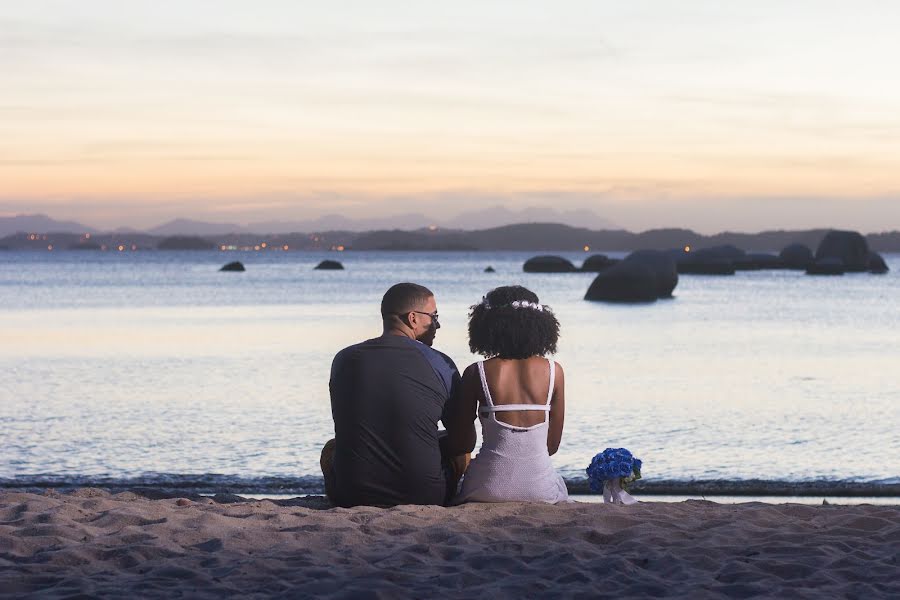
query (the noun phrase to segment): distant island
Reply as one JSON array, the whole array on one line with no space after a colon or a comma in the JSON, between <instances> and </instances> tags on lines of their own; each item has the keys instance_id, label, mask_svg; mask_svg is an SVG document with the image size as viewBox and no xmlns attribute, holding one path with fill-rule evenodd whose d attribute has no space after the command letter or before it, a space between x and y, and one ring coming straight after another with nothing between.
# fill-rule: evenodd
<instances>
[{"instance_id":1,"label":"distant island","mask_svg":"<svg viewBox=\"0 0 900 600\"><path fill-rule=\"evenodd\" d=\"M363 250L426 251L544 251L568 252L583 251L601 252L680 248L686 246L698 248L731 244L748 251L777 251L793 242L815 248L829 229L763 231L758 233L723 233L704 235L688 229L656 229L637 233L624 230L594 230L553 223L528 223L468 231L431 227L414 230L340 231L276 234L235 233L222 235L197 235L161 236L132 231L102 232L42 231L19 232L0 238L0 250L79 251L196 250L284 251ZM870 248L878 252L900 252L900 230L865 235Z\"/></svg>"}]
</instances>

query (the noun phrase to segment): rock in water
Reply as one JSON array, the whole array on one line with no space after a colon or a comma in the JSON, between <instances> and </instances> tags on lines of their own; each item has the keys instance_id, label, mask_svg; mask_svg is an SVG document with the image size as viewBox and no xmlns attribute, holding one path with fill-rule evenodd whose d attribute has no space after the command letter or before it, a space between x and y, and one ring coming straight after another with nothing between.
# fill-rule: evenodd
<instances>
[{"instance_id":1,"label":"rock in water","mask_svg":"<svg viewBox=\"0 0 900 600\"><path fill-rule=\"evenodd\" d=\"M875 252L870 252L869 259L869 271L874 274L883 274L888 272L889 268L881 255Z\"/></svg>"},{"instance_id":2,"label":"rock in water","mask_svg":"<svg viewBox=\"0 0 900 600\"><path fill-rule=\"evenodd\" d=\"M748 269L757 270L784 269L785 267L784 261L778 256L772 254L762 253L748 253L746 257L746 264L752 265Z\"/></svg>"},{"instance_id":3,"label":"rock in water","mask_svg":"<svg viewBox=\"0 0 900 600\"><path fill-rule=\"evenodd\" d=\"M840 259L834 258L823 258L816 261L809 266L805 272L809 275L843 275L845 271L845 265Z\"/></svg>"},{"instance_id":4,"label":"rock in water","mask_svg":"<svg viewBox=\"0 0 900 600\"><path fill-rule=\"evenodd\" d=\"M747 258L744 251L733 246L727 245L707 248L689 252L674 251L676 261L678 274L723 275L734 275L736 268L736 264L741 262L742 266L747 266Z\"/></svg>"},{"instance_id":5,"label":"rock in water","mask_svg":"<svg viewBox=\"0 0 900 600\"><path fill-rule=\"evenodd\" d=\"M491 266L489 266L484 269L485 274L486 273L494 273L495 271L495 269Z\"/></svg>"},{"instance_id":6,"label":"rock in water","mask_svg":"<svg viewBox=\"0 0 900 600\"><path fill-rule=\"evenodd\" d=\"M640 250L632 253L625 258L623 262L634 262L643 265L653 272L656 283L657 297L662 298L666 298L671 297L672 293L678 282L678 273L675 260L665 252L654 250Z\"/></svg>"},{"instance_id":7,"label":"rock in water","mask_svg":"<svg viewBox=\"0 0 900 600\"><path fill-rule=\"evenodd\" d=\"M339 262L334 260L324 260L317 265L313 270L342 270L344 269L343 265Z\"/></svg>"},{"instance_id":8,"label":"rock in water","mask_svg":"<svg viewBox=\"0 0 900 600\"><path fill-rule=\"evenodd\" d=\"M653 269L638 261L623 261L618 264L599 273L590 286L585 296L585 300L628 303L653 302L657 300L659 287Z\"/></svg>"},{"instance_id":9,"label":"rock in water","mask_svg":"<svg viewBox=\"0 0 900 600\"><path fill-rule=\"evenodd\" d=\"M234 261L227 264L220 268L220 271L231 272L244 272L245 268L242 263L238 261Z\"/></svg>"},{"instance_id":10,"label":"rock in water","mask_svg":"<svg viewBox=\"0 0 900 600\"><path fill-rule=\"evenodd\" d=\"M561 273L574 272L577 270L573 263L563 257L543 255L531 258L526 261L523 266L524 272L541 273Z\"/></svg>"},{"instance_id":11,"label":"rock in water","mask_svg":"<svg viewBox=\"0 0 900 600\"><path fill-rule=\"evenodd\" d=\"M804 270L808 268L814 261L813 253L810 248L802 244L790 244L781 250L779 255L787 269Z\"/></svg>"},{"instance_id":12,"label":"rock in water","mask_svg":"<svg viewBox=\"0 0 900 600\"><path fill-rule=\"evenodd\" d=\"M581 271L588 272L600 272L618 263L620 261L613 259L611 259L604 255L597 254L589 257L582 263Z\"/></svg>"},{"instance_id":13,"label":"rock in water","mask_svg":"<svg viewBox=\"0 0 900 600\"><path fill-rule=\"evenodd\" d=\"M869 250L866 238L856 231L842 231L834 230L828 232L816 250L815 257L817 262L823 259L836 259L842 262L846 271L860 272L869 270Z\"/></svg>"}]
</instances>

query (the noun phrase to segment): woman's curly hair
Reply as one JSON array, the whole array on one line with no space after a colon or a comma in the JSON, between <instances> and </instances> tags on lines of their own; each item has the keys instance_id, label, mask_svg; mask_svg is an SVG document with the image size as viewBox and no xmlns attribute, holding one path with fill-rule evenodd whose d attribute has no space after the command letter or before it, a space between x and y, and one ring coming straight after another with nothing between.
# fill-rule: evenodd
<instances>
[{"instance_id":1,"label":"woman's curly hair","mask_svg":"<svg viewBox=\"0 0 900 600\"><path fill-rule=\"evenodd\" d=\"M538 296L523 286L504 286L490 290L481 303L471 306L468 327L470 351L488 358L524 359L533 356L543 356L556 353L559 334L559 323L549 307L540 305Z\"/></svg>"}]
</instances>

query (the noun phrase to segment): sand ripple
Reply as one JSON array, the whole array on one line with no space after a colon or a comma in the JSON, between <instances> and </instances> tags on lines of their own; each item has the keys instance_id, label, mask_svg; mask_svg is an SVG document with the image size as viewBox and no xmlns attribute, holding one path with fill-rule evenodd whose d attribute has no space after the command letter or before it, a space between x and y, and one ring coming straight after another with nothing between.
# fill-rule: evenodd
<instances>
[{"instance_id":1,"label":"sand ripple","mask_svg":"<svg viewBox=\"0 0 900 600\"><path fill-rule=\"evenodd\" d=\"M100 490L83 489L67 495L0 492L0 598L34 594L55 599L85 595L159 597L296 597L300 595L378 598L416 597L467 598L486 593L494 597L584 596L745 598L758 596L876 598L900 597L900 506L728 505L697 501L670 504L644 503L630 507L590 504L551 506L521 504L473 505L452 508L405 506L390 508L324 509L321 499L219 503L211 499L148 499L128 492L112 495Z\"/></svg>"}]
</instances>

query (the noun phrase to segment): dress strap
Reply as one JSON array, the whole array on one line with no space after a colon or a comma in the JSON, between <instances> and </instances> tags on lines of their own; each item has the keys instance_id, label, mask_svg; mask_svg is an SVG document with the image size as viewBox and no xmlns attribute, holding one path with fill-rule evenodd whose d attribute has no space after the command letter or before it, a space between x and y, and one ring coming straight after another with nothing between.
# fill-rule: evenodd
<instances>
[{"instance_id":1,"label":"dress strap","mask_svg":"<svg viewBox=\"0 0 900 600\"><path fill-rule=\"evenodd\" d=\"M550 411L550 405L522 404L504 404L500 405L484 406L479 409L481 413L487 414L489 413L511 411Z\"/></svg>"},{"instance_id":2,"label":"dress strap","mask_svg":"<svg viewBox=\"0 0 900 600\"><path fill-rule=\"evenodd\" d=\"M550 371L549 378L549 387L546 406L547 410L545 414L545 423L549 423L549 418L550 406L552 399L555 382L555 363L553 359L548 358L549 367Z\"/></svg>"},{"instance_id":3,"label":"dress strap","mask_svg":"<svg viewBox=\"0 0 900 600\"><path fill-rule=\"evenodd\" d=\"M485 400L488 406L493 408L494 406L490 393L484 369L484 361L480 359L477 363L481 382Z\"/></svg>"},{"instance_id":4,"label":"dress strap","mask_svg":"<svg viewBox=\"0 0 900 600\"><path fill-rule=\"evenodd\" d=\"M549 382L549 388L548 392L546 405L549 406L551 402L555 383L555 364L553 360L548 358L549 367L550 371Z\"/></svg>"}]
</instances>

